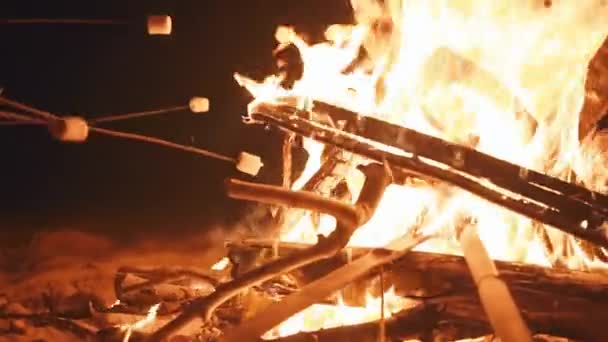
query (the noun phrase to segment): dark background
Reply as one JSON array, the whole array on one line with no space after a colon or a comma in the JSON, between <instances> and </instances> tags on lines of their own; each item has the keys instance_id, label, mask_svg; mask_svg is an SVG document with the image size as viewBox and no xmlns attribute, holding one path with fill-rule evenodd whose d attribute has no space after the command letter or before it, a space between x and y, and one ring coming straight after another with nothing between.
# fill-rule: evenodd
<instances>
[{"instance_id":1,"label":"dark background","mask_svg":"<svg viewBox=\"0 0 608 342\"><path fill-rule=\"evenodd\" d=\"M318 36L328 24L351 22L349 0L193 0L159 1L141 0L91 1L0 1L0 18L95 18L125 20L129 24L117 26L59 25L0 25L0 87L4 87L4 96L59 114L76 114L89 118L103 115L161 108L184 104L193 96L210 97L212 112L200 115L183 112L111 124L104 127L144 134L212 150L232 156L243 150L262 155L266 164L262 181L277 182L280 170L280 138L276 132L240 124L251 96L237 85L232 76L235 71L259 78L275 71L271 52L275 45L274 32L278 24L290 24L313 37ZM244 204L226 199L222 188L224 179L231 176L245 177L236 173L232 165L192 154L141 143L94 135L83 144L63 144L53 141L42 127L0 127L0 227L3 236L26 237L35 232L48 229L83 229L123 236L149 231L155 234L183 234L219 223L229 229L246 211ZM148 14L170 14L174 20L172 36L147 36L145 20Z\"/></svg>"}]
</instances>

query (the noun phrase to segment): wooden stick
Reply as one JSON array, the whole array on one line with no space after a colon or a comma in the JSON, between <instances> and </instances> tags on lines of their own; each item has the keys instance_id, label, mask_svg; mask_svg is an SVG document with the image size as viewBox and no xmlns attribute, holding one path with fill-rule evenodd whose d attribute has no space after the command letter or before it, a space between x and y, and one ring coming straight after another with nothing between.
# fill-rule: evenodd
<instances>
[{"instance_id":1,"label":"wooden stick","mask_svg":"<svg viewBox=\"0 0 608 342\"><path fill-rule=\"evenodd\" d=\"M194 153L208 157L232 163L237 162L234 158L225 156L220 154L191 146L188 146L175 143L157 138L140 135L131 133L123 132L96 127L89 127L90 131L109 136L155 144L171 148Z\"/></svg>"},{"instance_id":2,"label":"wooden stick","mask_svg":"<svg viewBox=\"0 0 608 342\"><path fill-rule=\"evenodd\" d=\"M499 274L493 261L488 254L477 233L475 226L471 224L465 224L458 237L468 266L477 287L479 296L483 307L494 330L501 340L507 342L521 342L532 341L530 331L524 322L507 286L503 280L499 278Z\"/></svg>"},{"instance_id":3,"label":"wooden stick","mask_svg":"<svg viewBox=\"0 0 608 342\"><path fill-rule=\"evenodd\" d=\"M3 119L13 120L15 122L30 123L34 123L36 124L41 123L43 124L47 122L38 119L32 118L28 116L16 113L4 111L0 111L0 118Z\"/></svg>"},{"instance_id":4,"label":"wooden stick","mask_svg":"<svg viewBox=\"0 0 608 342\"><path fill-rule=\"evenodd\" d=\"M287 132L283 139L282 151L283 161L283 175L282 184L285 189L290 189L292 184L292 149L293 143L295 139L295 134Z\"/></svg>"},{"instance_id":5,"label":"wooden stick","mask_svg":"<svg viewBox=\"0 0 608 342\"><path fill-rule=\"evenodd\" d=\"M68 24L91 25L119 25L127 23L123 21L114 20L110 19L68 19L64 18L60 19L44 18L32 18L22 19L2 18L0 21L0 25L14 25L37 24Z\"/></svg>"},{"instance_id":6,"label":"wooden stick","mask_svg":"<svg viewBox=\"0 0 608 342\"><path fill-rule=\"evenodd\" d=\"M334 199L322 197L312 192L304 191L290 191L273 185L259 184L233 179L229 179L227 182L228 195L233 198L242 200L255 201L262 203L276 205L281 204L290 207L294 207L331 215L336 217L343 222L351 226L356 225L359 218L358 213L352 209L352 206Z\"/></svg>"},{"instance_id":7,"label":"wooden stick","mask_svg":"<svg viewBox=\"0 0 608 342\"><path fill-rule=\"evenodd\" d=\"M169 108L138 112L129 113L121 114L113 114L100 117L89 120L87 121L91 124L95 124L112 122L125 120L144 117L168 113L173 112L183 111L189 109L189 105L182 105Z\"/></svg>"},{"instance_id":8,"label":"wooden stick","mask_svg":"<svg viewBox=\"0 0 608 342\"><path fill-rule=\"evenodd\" d=\"M337 221L336 229L326 239L322 239L315 245L286 257L274 260L244 274L238 279L219 285L212 294L194 301L184 309L183 313L150 336L150 341L161 341L174 333L190 321L202 315L204 320L208 321L216 308L227 300L248 288L282 274L319 260L328 258L336 254L345 246L356 229L370 219L390 181L387 171L384 166L377 164L372 164L360 169L367 176L357 202L353 207L341 206L320 196L301 192L292 192L279 187L263 186L234 181L228 182L228 195L234 198L249 199L273 204L290 205L320 210L336 217ZM327 204L331 209L324 208L319 204ZM258 190L259 196L255 195Z\"/></svg>"},{"instance_id":9,"label":"wooden stick","mask_svg":"<svg viewBox=\"0 0 608 342\"><path fill-rule=\"evenodd\" d=\"M59 118L51 113L41 110L19 102L7 98L0 95L0 103L14 108L37 116L41 119L47 121L57 120Z\"/></svg>"}]
</instances>

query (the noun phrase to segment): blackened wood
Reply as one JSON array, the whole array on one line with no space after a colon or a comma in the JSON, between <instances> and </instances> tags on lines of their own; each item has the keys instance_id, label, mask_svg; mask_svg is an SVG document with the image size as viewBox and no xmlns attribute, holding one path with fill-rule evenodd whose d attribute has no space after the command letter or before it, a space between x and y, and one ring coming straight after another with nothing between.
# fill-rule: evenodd
<instances>
[{"instance_id":1,"label":"blackened wood","mask_svg":"<svg viewBox=\"0 0 608 342\"><path fill-rule=\"evenodd\" d=\"M581 187L529 170L525 181L518 176L523 172L520 167L467 148L425 135L409 129L370 118L360 117L363 121L368 120L385 128L389 131L397 128L405 130L407 137L394 137L393 141L401 139L411 147L405 151L387 146L384 141L377 142L360 136L332 128L324 124L303 118L302 116L314 116L314 112L303 112L287 105L259 104L250 115L253 120L269 123L328 144L336 146L381 162L387 162L393 167L416 172L424 178L432 178L452 184L494 203L502 206L545 224L553 226L565 232L608 249L608 233L603 226L608 208L603 206L606 197ZM466 165L472 165L470 169L460 165L465 171L452 167L458 158ZM406 151L418 149L425 151L430 157L415 154ZM557 186L558 190L544 188L547 184ZM507 177L505 170L513 171Z\"/></svg>"}]
</instances>

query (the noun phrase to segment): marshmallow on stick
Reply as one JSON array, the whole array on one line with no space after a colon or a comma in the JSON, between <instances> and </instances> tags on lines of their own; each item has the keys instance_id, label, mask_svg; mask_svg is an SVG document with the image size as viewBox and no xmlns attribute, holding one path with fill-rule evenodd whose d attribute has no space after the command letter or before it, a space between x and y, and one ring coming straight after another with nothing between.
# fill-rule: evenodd
<instances>
[{"instance_id":1,"label":"marshmallow on stick","mask_svg":"<svg viewBox=\"0 0 608 342\"><path fill-rule=\"evenodd\" d=\"M208 99L204 97L192 97L189 103L189 106L190 110L194 113L204 113L209 111L210 104L209 103L209 99Z\"/></svg>"},{"instance_id":2,"label":"marshmallow on stick","mask_svg":"<svg viewBox=\"0 0 608 342\"><path fill-rule=\"evenodd\" d=\"M60 141L67 142L83 142L88 138L89 128L87 122L83 118L74 116L60 118L48 124L49 131L54 138Z\"/></svg>"},{"instance_id":3,"label":"marshmallow on stick","mask_svg":"<svg viewBox=\"0 0 608 342\"><path fill-rule=\"evenodd\" d=\"M257 176L258 172L264 165L261 160L259 156L251 154L245 152L241 152L237 159L236 168L241 172L248 174L252 176Z\"/></svg>"},{"instance_id":4,"label":"marshmallow on stick","mask_svg":"<svg viewBox=\"0 0 608 342\"><path fill-rule=\"evenodd\" d=\"M152 15L148 17L147 23L148 35L170 35L172 31L172 20L170 16L166 15Z\"/></svg>"}]
</instances>

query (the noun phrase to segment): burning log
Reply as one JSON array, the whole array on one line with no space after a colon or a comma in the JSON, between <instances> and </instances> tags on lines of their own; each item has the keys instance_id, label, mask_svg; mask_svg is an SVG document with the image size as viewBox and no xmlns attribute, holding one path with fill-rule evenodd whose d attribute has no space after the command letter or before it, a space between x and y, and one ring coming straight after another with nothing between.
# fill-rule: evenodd
<instances>
[{"instance_id":1,"label":"burning log","mask_svg":"<svg viewBox=\"0 0 608 342\"><path fill-rule=\"evenodd\" d=\"M426 337L431 335L440 336L445 340L455 340L491 334L491 329L486 322L461 322L443 315L441 305L421 305L401 311L386 320L386 338L390 341L399 341ZM274 342L307 342L311 341L322 342L352 342L355 335L358 342L375 342L379 340L379 328L380 322L371 322L355 325L320 330L313 332L306 332L267 341Z\"/></svg>"},{"instance_id":2,"label":"burning log","mask_svg":"<svg viewBox=\"0 0 608 342\"><path fill-rule=\"evenodd\" d=\"M608 333L604 327L605 322L608 318L608 274L599 272L594 273L544 267L535 265L500 261L495 261L498 272L509 288L527 324L532 332L586 341L601 341L608 340ZM477 288L464 258L460 256L422 252L411 252L383 267L386 286L394 288L397 294L422 305L439 305L441 309L439 323L445 319L458 321L471 328L481 322L489 326L488 321L477 295ZM348 263L347 257L343 254L310 265L300 270L298 274L294 274L303 285L320 278L319 274L325 274ZM271 243L262 241L242 241L228 244L231 249L240 250L260 249L270 248ZM373 280L378 276L380 269L376 268L357 280L358 287L367 288L376 293ZM292 243L282 243L279 249L280 255L288 255L306 245ZM370 249L352 247L348 253L356 260L370 251Z\"/></svg>"},{"instance_id":3,"label":"burning log","mask_svg":"<svg viewBox=\"0 0 608 342\"><path fill-rule=\"evenodd\" d=\"M432 178L456 185L489 201L603 247L608 248L608 234L603 226L608 214L608 197L564 181L507 162L468 148L417 132L413 130L322 103L317 102L313 111L303 111L291 106L262 103L251 109L250 118L255 121L266 122L331 145L380 161L389 163L392 167L413 171L425 178ZM353 133L331 128L331 124L341 120L356 123L357 130Z\"/></svg>"}]
</instances>

